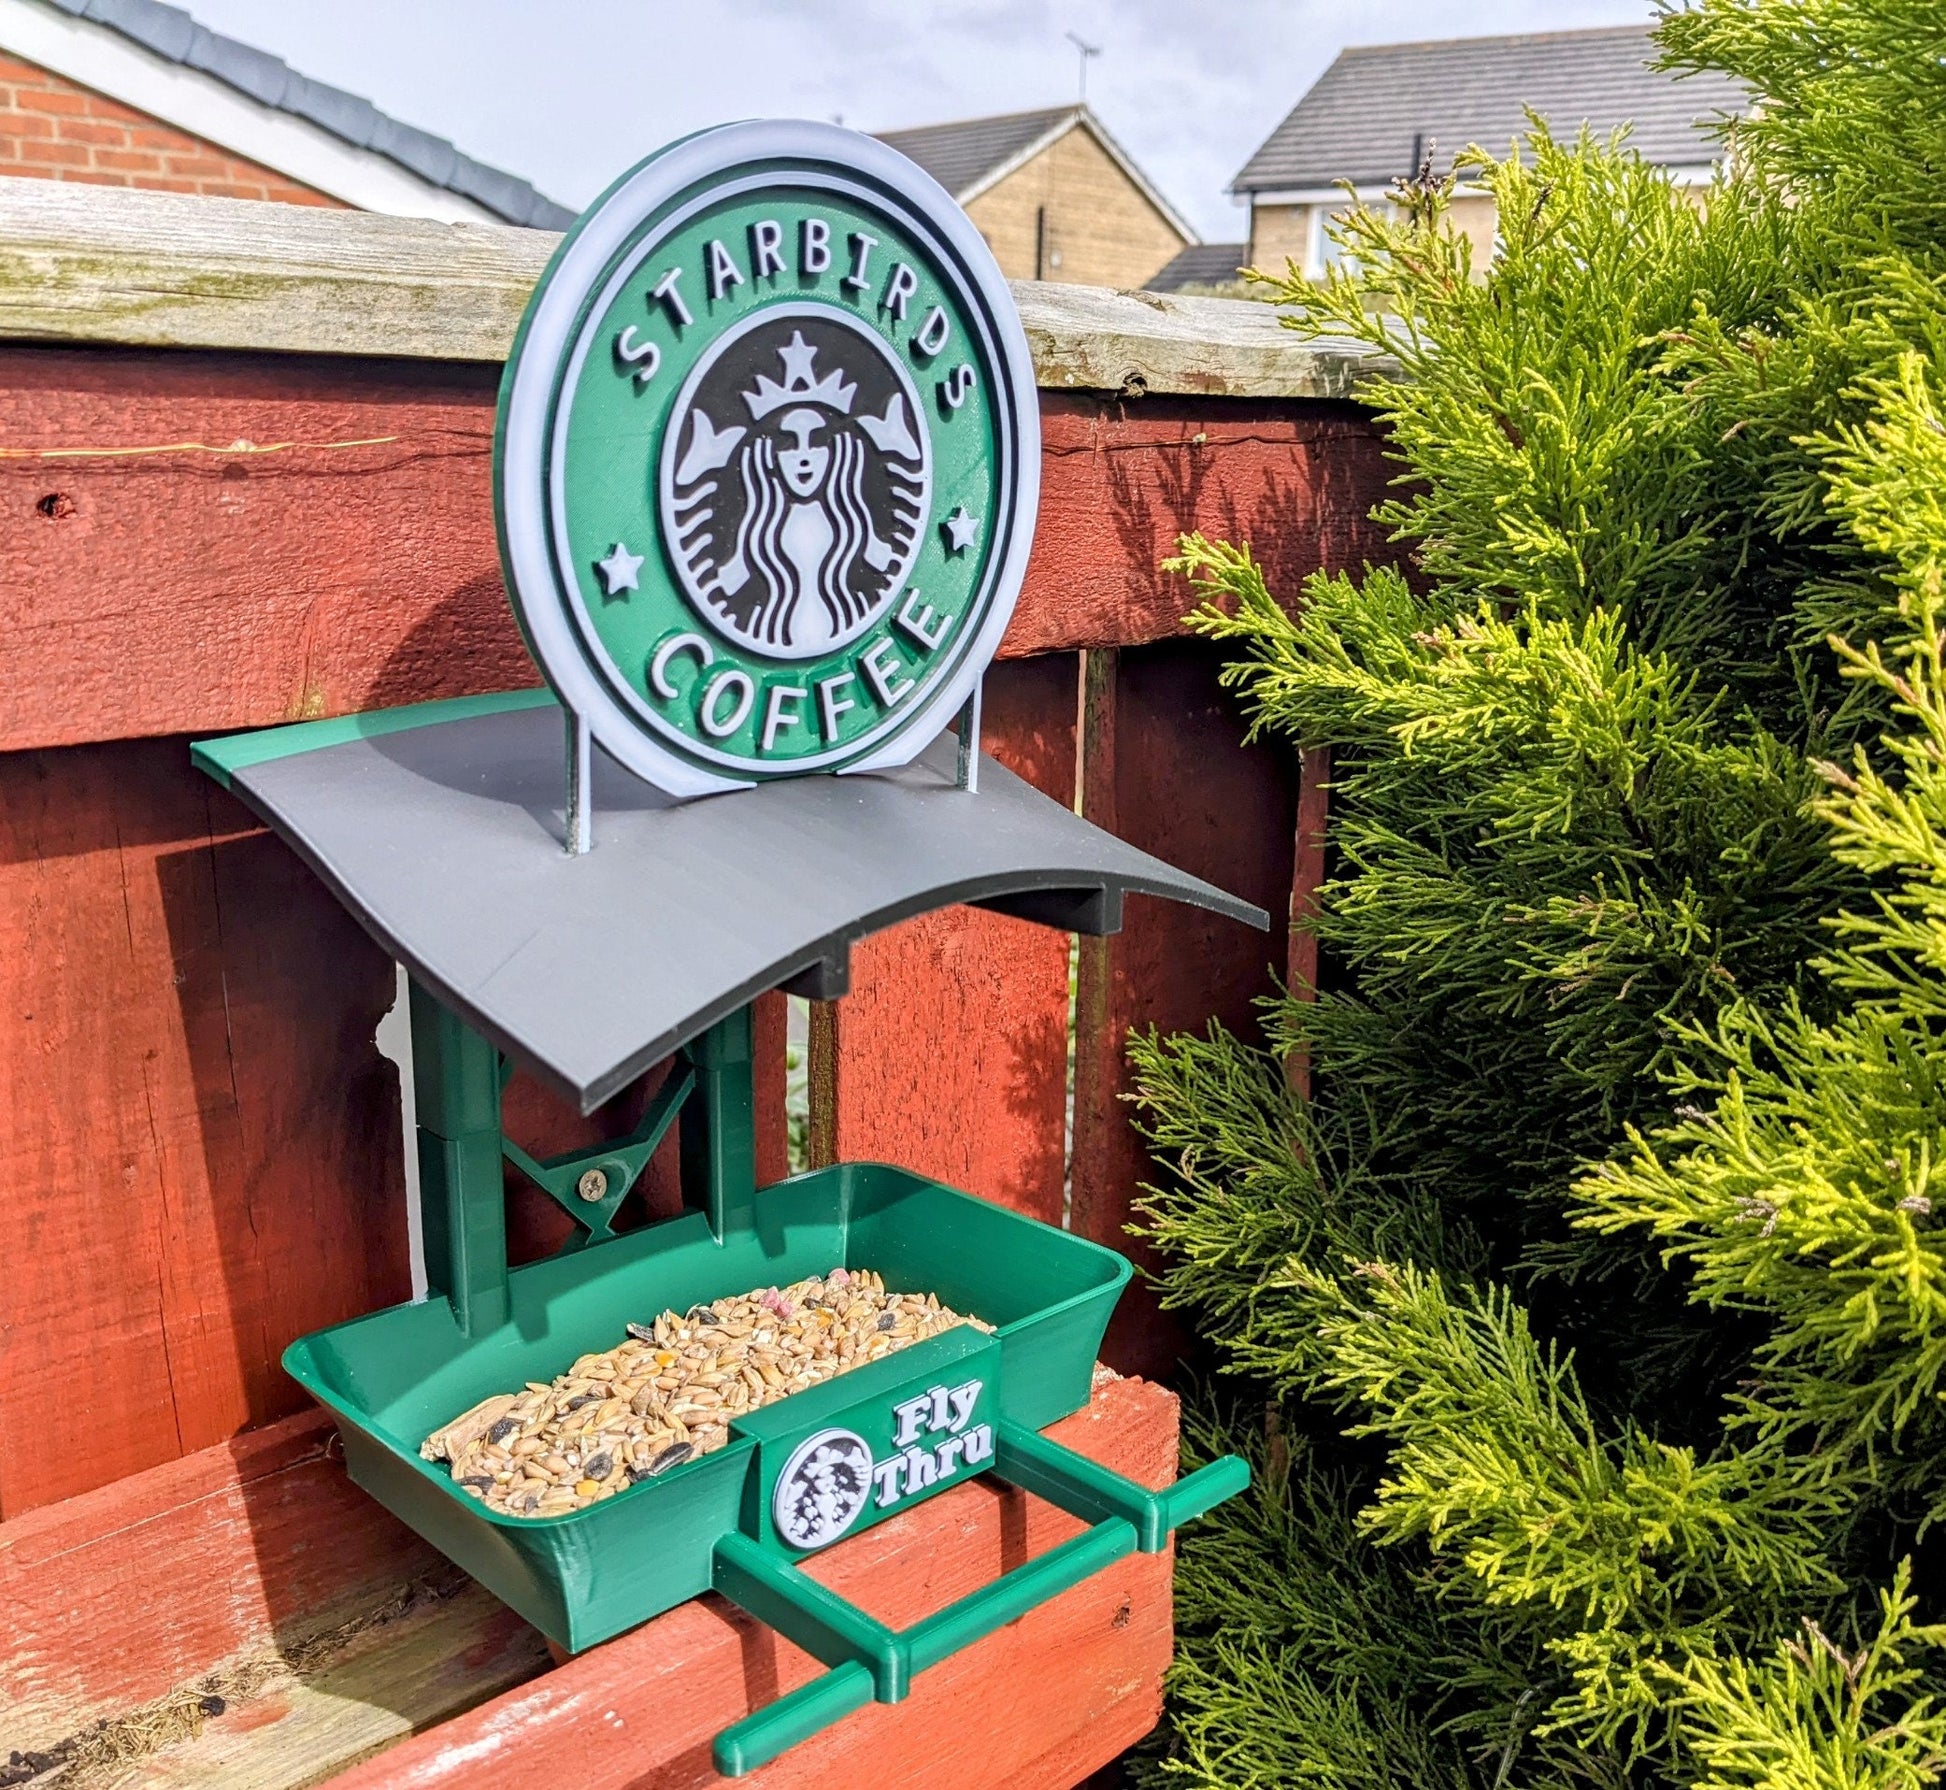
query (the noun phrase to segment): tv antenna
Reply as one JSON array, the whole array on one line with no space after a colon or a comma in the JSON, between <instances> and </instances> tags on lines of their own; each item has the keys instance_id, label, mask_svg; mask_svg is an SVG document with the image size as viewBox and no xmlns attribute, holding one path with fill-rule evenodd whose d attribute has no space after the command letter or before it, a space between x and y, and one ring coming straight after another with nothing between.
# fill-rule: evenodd
<instances>
[{"instance_id":1,"label":"tv antenna","mask_svg":"<svg viewBox=\"0 0 1946 1790\"><path fill-rule=\"evenodd\" d=\"M1102 54L1101 46L1088 44L1073 31L1066 31L1063 36L1077 48L1079 59L1079 103L1085 106L1087 97L1087 73L1089 60Z\"/></svg>"}]
</instances>

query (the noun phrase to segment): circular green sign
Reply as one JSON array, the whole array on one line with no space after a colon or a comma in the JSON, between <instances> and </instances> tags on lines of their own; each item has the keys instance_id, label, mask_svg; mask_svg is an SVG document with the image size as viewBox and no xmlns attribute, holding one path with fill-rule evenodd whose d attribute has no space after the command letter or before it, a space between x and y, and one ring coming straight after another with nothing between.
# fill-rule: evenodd
<instances>
[{"instance_id":1,"label":"circular green sign","mask_svg":"<svg viewBox=\"0 0 1946 1790\"><path fill-rule=\"evenodd\" d=\"M721 127L673 145L617 182L563 240L532 299L502 385L495 490L508 588L530 647L559 697L613 757L675 795L689 795L812 770L863 770L908 762L964 704L998 645L1023 575L1038 492L1037 408L1027 347L1005 283L978 233L941 187L886 145L830 125L759 123Z\"/></svg>"}]
</instances>

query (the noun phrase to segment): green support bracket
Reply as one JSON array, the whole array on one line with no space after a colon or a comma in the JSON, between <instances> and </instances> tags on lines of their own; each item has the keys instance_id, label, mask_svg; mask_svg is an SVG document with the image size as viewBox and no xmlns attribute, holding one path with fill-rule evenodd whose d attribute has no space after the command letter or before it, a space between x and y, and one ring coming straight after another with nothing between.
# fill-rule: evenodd
<instances>
[{"instance_id":1,"label":"green support bracket","mask_svg":"<svg viewBox=\"0 0 1946 1790\"><path fill-rule=\"evenodd\" d=\"M614 1214L659 1147L697 1081L694 1070L683 1065L673 1071L647 1104L640 1122L629 1135L588 1149L577 1150L539 1161L503 1135L501 1143L502 1154L573 1217L583 1232L564 1247L574 1248L612 1238Z\"/></svg>"},{"instance_id":2,"label":"green support bracket","mask_svg":"<svg viewBox=\"0 0 1946 1790\"><path fill-rule=\"evenodd\" d=\"M747 1537L733 1533L717 1542L712 1583L717 1591L791 1639L833 1669L790 1695L722 1731L714 1742L713 1757L724 1776L743 1776L865 1702L902 1702L916 1674L996 1631L1135 1549L1135 1531L1128 1522L1111 1517L901 1632L892 1631Z\"/></svg>"},{"instance_id":3,"label":"green support bracket","mask_svg":"<svg viewBox=\"0 0 1946 1790\"><path fill-rule=\"evenodd\" d=\"M852 1660L869 1667L876 1701L901 1702L907 1693L909 1676L901 1636L742 1533L734 1531L718 1540L713 1557L712 1588L831 1667Z\"/></svg>"},{"instance_id":4,"label":"green support bracket","mask_svg":"<svg viewBox=\"0 0 1946 1790\"><path fill-rule=\"evenodd\" d=\"M1159 1492L1149 1490L1017 1423L1004 1419L998 1425L995 1472L1006 1481L1042 1497L1072 1514L1096 1521L1117 1516L1134 1526L1139 1551L1153 1553L1163 1551L1173 1530L1247 1488L1250 1468L1240 1456L1223 1456Z\"/></svg>"},{"instance_id":5,"label":"green support bracket","mask_svg":"<svg viewBox=\"0 0 1946 1790\"><path fill-rule=\"evenodd\" d=\"M1247 1487L1250 1470L1241 1457L1223 1457L1161 1492L1151 1491L1013 1421L1000 1420L993 1476L1040 1496L1092 1527L903 1631L893 1631L821 1585L772 1549L739 1532L720 1538L713 1557L713 1586L718 1592L786 1636L832 1669L781 1700L722 1731L714 1744L714 1760L724 1776L743 1776L868 1701L898 1702L908 1694L912 1678L1133 1552L1159 1552L1173 1529Z\"/></svg>"},{"instance_id":6,"label":"green support bracket","mask_svg":"<svg viewBox=\"0 0 1946 1790\"><path fill-rule=\"evenodd\" d=\"M573 1217L580 1229L568 1249L612 1239L614 1215L698 1087L699 1071L679 1064L648 1103L640 1122L628 1136L539 1161L503 1134L501 1098L513 1066L414 981L409 998L415 1084L420 1192L429 1291L449 1297L463 1335L480 1336L507 1322L508 1306L503 1161L511 1162ZM720 1134L735 1140L740 1117L745 1138L754 1138L748 1011L723 1024L730 1035L715 1057ZM754 1194L754 1146L748 1142L741 1155L752 1171L749 1205ZM740 1063L735 1018L742 1019Z\"/></svg>"},{"instance_id":7,"label":"green support bracket","mask_svg":"<svg viewBox=\"0 0 1946 1790\"><path fill-rule=\"evenodd\" d=\"M873 1676L869 1668L855 1661L835 1666L718 1735L713 1746L713 1760L720 1774L732 1778L744 1776L875 1700Z\"/></svg>"},{"instance_id":8,"label":"green support bracket","mask_svg":"<svg viewBox=\"0 0 1946 1790\"><path fill-rule=\"evenodd\" d=\"M428 1290L448 1296L461 1331L470 1338L496 1330L508 1320L506 1233L501 1171L500 1068L498 1052L413 981L409 995L417 1121L417 1153Z\"/></svg>"},{"instance_id":9,"label":"green support bracket","mask_svg":"<svg viewBox=\"0 0 1946 1790\"><path fill-rule=\"evenodd\" d=\"M685 1050L696 1077L695 1091L682 1108L681 1173L685 1205L706 1213L712 1234L720 1244L728 1232L754 1228L756 1188L752 1013L746 1005L704 1031Z\"/></svg>"}]
</instances>

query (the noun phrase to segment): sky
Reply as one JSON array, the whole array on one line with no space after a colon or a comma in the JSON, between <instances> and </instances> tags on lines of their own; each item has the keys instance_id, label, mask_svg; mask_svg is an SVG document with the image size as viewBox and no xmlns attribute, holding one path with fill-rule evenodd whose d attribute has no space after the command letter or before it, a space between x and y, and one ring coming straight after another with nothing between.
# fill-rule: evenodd
<instances>
[{"instance_id":1,"label":"sky","mask_svg":"<svg viewBox=\"0 0 1946 1790\"><path fill-rule=\"evenodd\" d=\"M1111 133L1207 241L1240 239L1245 219L1225 190L1232 176L1343 46L1629 23L1650 17L1649 0L1475 0L1458 8L1411 0L837 0L627 0L184 0L202 24L278 55L302 73L352 91L578 209L640 157L675 137L715 122L758 116L824 118L875 131L1069 103L1077 96L1080 58L1067 33L1101 49L1088 65L1087 98Z\"/></svg>"}]
</instances>

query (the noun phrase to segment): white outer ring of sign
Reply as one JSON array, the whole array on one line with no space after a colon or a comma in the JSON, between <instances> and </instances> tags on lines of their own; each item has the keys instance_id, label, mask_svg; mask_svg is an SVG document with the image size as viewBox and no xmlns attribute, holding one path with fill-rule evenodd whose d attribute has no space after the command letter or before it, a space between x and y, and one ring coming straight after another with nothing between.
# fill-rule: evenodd
<instances>
[{"instance_id":1,"label":"white outer ring of sign","mask_svg":"<svg viewBox=\"0 0 1946 1790\"><path fill-rule=\"evenodd\" d=\"M568 710L584 718L602 749L635 774L678 797L751 786L751 777L715 774L668 750L648 734L588 659L553 561L549 509L551 437L558 374L589 320L589 298L643 219L696 183L766 160L827 164L835 187L849 174L864 175L902 197L943 241L973 282L969 298L993 328L992 361L1007 390L990 394L1013 468L1012 523L997 566L988 568L988 611L951 672L932 687L878 747L840 770L860 772L906 764L939 734L968 699L1000 644L1023 582L1039 497L1038 397L1029 346L1003 277L979 231L943 188L896 150L858 132L810 121L753 121L712 128L680 141L623 177L583 216L543 276L545 285L527 319L505 401L497 495L504 551L516 590L546 598L518 604L521 618L547 679ZM832 755L793 761L793 771L814 771L829 763ZM697 756L718 757L698 745L687 748Z\"/></svg>"},{"instance_id":2,"label":"white outer ring of sign","mask_svg":"<svg viewBox=\"0 0 1946 1790\"><path fill-rule=\"evenodd\" d=\"M828 1537L807 1542L798 1541L787 1532L784 1507L787 1490L791 1488L799 1468L819 1448L836 1441L855 1443L869 1465L874 1459L869 1443L855 1432L839 1427L831 1427L815 1433L793 1450L775 1482L772 1495L772 1521L780 1536L791 1546L807 1552L831 1545L844 1536L856 1523L870 1502L869 1489L846 1522Z\"/></svg>"}]
</instances>

